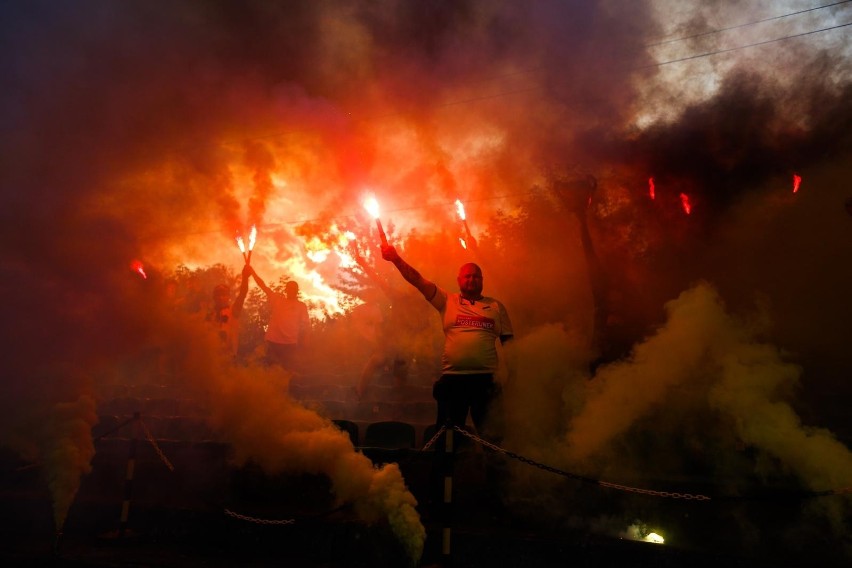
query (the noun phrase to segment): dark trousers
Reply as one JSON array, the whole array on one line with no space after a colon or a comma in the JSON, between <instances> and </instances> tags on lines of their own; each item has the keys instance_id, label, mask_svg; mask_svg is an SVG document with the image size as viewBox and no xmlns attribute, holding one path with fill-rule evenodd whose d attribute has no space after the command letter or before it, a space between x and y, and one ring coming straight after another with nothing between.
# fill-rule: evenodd
<instances>
[{"instance_id":1,"label":"dark trousers","mask_svg":"<svg viewBox=\"0 0 852 568\"><path fill-rule=\"evenodd\" d=\"M449 420L453 425L464 426L469 413L479 436L485 435L486 424L491 406L498 393L498 386L493 379L493 374L453 375L443 375L433 384L433 396L437 402L437 414L436 423L439 428Z\"/></svg>"},{"instance_id":2,"label":"dark trousers","mask_svg":"<svg viewBox=\"0 0 852 568\"><path fill-rule=\"evenodd\" d=\"M299 344L282 344L266 341L266 356L265 361L266 365L278 365L289 371L293 371L297 365Z\"/></svg>"},{"instance_id":3,"label":"dark trousers","mask_svg":"<svg viewBox=\"0 0 852 568\"><path fill-rule=\"evenodd\" d=\"M493 443L499 443L500 437L490 419L495 418L491 415L500 392L499 385L493 381L493 374L475 374L471 375L443 375L433 384L433 396L437 403L437 427L464 426L469 412L476 431L477 435ZM443 478L452 469L453 457L445 455L446 441L446 433L435 441L433 467L430 475L431 497L434 503L440 502L443 489ZM453 432L452 455L455 453L460 444L470 445L474 443L457 432Z\"/></svg>"}]
</instances>

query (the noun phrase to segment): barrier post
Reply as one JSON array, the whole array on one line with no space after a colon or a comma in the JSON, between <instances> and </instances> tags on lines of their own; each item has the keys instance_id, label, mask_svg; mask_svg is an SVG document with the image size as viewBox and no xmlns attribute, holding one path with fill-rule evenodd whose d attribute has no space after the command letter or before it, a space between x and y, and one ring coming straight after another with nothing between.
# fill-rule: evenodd
<instances>
[{"instance_id":1,"label":"barrier post","mask_svg":"<svg viewBox=\"0 0 852 568\"><path fill-rule=\"evenodd\" d=\"M120 520L119 537L123 537L126 535L132 489L137 451L139 427L141 416L139 411L134 412L128 459L126 471L124 490L124 497L122 505Z\"/></svg>"},{"instance_id":2,"label":"barrier post","mask_svg":"<svg viewBox=\"0 0 852 568\"><path fill-rule=\"evenodd\" d=\"M451 542L453 507L452 501L453 487L454 459L453 437L454 433L452 422L448 421L445 433L444 456L444 467L443 504L442 509L443 513L442 546L442 566L447 567L451 565Z\"/></svg>"}]
</instances>

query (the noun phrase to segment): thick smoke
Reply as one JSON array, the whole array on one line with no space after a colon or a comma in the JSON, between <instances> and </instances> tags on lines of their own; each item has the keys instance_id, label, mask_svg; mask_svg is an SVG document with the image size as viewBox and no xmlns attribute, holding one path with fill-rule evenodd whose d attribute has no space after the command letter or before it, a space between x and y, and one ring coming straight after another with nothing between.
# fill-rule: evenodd
<instances>
[{"instance_id":1,"label":"thick smoke","mask_svg":"<svg viewBox=\"0 0 852 568\"><path fill-rule=\"evenodd\" d=\"M852 313L852 220L843 208L850 198L850 86L844 29L670 65L656 63L805 30L791 26L704 37L659 48L647 47L667 34L688 35L729 23L733 4L738 19L774 16L740 3L703 3L683 17L669 2L245 2L91 2L4 2L0 137L1 285L9 306L3 333L5 372L0 408L0 442L46 464L60 526L93 450L84 434L102 382L135 380L144 349L166 349L173 340L195 355L210 347L156 334L173 326L159 314L161 278L180 265L241 264L232 237L256 223L261 233L252 262L268 281L281 274L298 279L308 300L330 303L343 261L309 259L305 242L330 244L348 229L370 234L360 203L366 191L376 193L389 234L409 262L449 289L460 263L474 259L484 268L486 292L506 302L519 333L507 379L506 442L536 457L602 474L678 476L697 450L714 453L738 475L780 462L805 487L822 490L844 482L849 452L829 431L848 435L850 317ZM374 473L325 422L289 401L264 395L275 378L238 369L231 378L194 360L176 366L217 394L241 395L245 407L271 405L260 415L283 420L278 438L256 438L263 428L222 403L214 415L239 452L274 469L293 465L330 475L338 498L355 502L365 518L387 515L413 555L422 534L403 484L392 465ZM596 312L577 216L554 194L559 182L590 175L598 180L585 216L606 285L606 348L592 341ZM452 202L462 198L478 247L461 250ZM509 502L528 496L540 479L514 467ZM641 431L660 432L660 447L623 445ZM351 353L351 338L329 332L328 353ZM846 6L837 6L813 28L842 23ZM134 258L144 262L148 281L127 268ZM770 459L740 459L742 445ZM591 376L588 363L603 354L609 359ZM794 172L804 179L798 194L790 191ZM690 197L692 214L683 213L681 193ZM372 260L376 242L358 244ZM655 179L656 199L648 195L648 178ZM398 277L379 261L383 278Z\"/></svg>"}]
</instances>

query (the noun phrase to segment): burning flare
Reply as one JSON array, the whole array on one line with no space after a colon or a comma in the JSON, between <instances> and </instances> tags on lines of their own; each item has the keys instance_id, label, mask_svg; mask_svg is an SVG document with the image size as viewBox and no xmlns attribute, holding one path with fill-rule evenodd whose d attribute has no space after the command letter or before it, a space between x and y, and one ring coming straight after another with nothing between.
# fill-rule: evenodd
<instances>
[{"instance_id":1,"label":"burning flare","mask_svg":"<svg viewBox=\"0 0 852 568\"><path fill-rule=\"evenodd\" d=\"M368 197L364 202L364 207L367 211L375 220L383 246L387 246L388 242L379 217L379 205L377 201L374 197Z\"/></svg>"},{"instance_id":2,"label":"burning flare","mask_svg":"<svg viewBox=\"0 0 852 568\"><path fill-rule=\"evenodd\" d=\"M245 244L243 239L241 235L239 233L236 237L236 242L239 249L243 256L247 263L247 252Z\"/></svg>"},{"instance_id":3,"label":"burning flare","mask_svg":"<svg viewBox=\"0 0 852 568\"><path fill-rule=\"evenodd\" d=\"M649 177L648 181L649 189L649 196L651 200L655 200L655 184L654 179L653 177Z\"/></svg>"},{"instance_id":4,"label":"burning flare","mask_svg":"<svg viewBox=\"0 0 852 568\"><path fill-rule=\"evenodd\" d=\"M465 209L463 204L458 198L455 202L456 208L457 213L461 221L465 221L466 219Z\"/></svg>"},{"instance_id":5,"label":"burning flare","mask_svg":"<svg viewBox=\"0 0 852 568\"><path fill-rule=\"evenodd\" d=\"M475 248L475 240L472 235L467 222L465 210L463 203L458 199L455 201L456 211L464 227L465 233L465 237L459 237L460 244L464 249L468 249L468 243Z\"/></svg>"},{"instance_id":6,"label":"burning flare","mask_svg":"<svg viewBox=\"0 0 852 568\"><path fill-rule=\"evenodd\" d=\"M797 193L800 187L801 182L803 178L799 175L794 173L793 176L793 190L792 188L793 193Z\"/></svg>"},{"instance_id":7,"label":"burning flare","mask_svg":"<svg viewBox=\"0 0 852 568\"><path fill-rule=\"evenodd\" d=\"M246 259L246 263L250 265L252 252L256 242L257 234L257 230L255 225L252 225L250 232L249 239L248 251Z\"/></svg>"},{"instance_id":8,"label":"burning flare","mask_svg":"<svg viewBox=\"0 0 852 568\"><path fill-rule=\"evenodd\" d=\"M684 193L680 193L680 199L682 207L684 211L687 215L691 214L692 207L689 196Z\"/></svg>"},{"instance_id":9,"label":"burning flare","mask_svg":"<svg viewBox=\"0 0 852 568\"><path fill-rule=\"evenodd\" d=\"M147 275L144 269L142 262L138 260L133 260L130 264L131 270L141 275L143 279L147 279Z\"/></svg>"},{"instance_id":10,"label":"burning flare","mask_svg":"<svg viewBox=\"0 0 852 568\"><path fill-rule=\"evenodd\" d=\"M249 236L249 243L247 248L245 242L241 234L238 232L235 239L238 247L244 258L246 264L249 264L251 259L251 254L255 245L257 236L257 230L255 225L252 225Z\"/></svg>"}]
</instances>

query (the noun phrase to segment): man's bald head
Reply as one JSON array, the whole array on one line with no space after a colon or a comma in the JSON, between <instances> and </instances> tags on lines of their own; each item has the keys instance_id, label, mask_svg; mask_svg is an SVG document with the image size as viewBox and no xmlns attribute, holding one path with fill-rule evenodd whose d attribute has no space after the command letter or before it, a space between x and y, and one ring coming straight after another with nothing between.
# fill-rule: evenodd
<instances>
[{"instance_id":1,"label":"man's bald head","mask_svg":"<svg viewBox=\"0 0 852 568\"><path fill-rule=\"evenodd\" d=\"M476 263L468 263L461 266L457 277L457 281L461 295L466 299L471 300L477 300L482 297L483 281L482 270Z\"/></svg>"}]
</instances>

